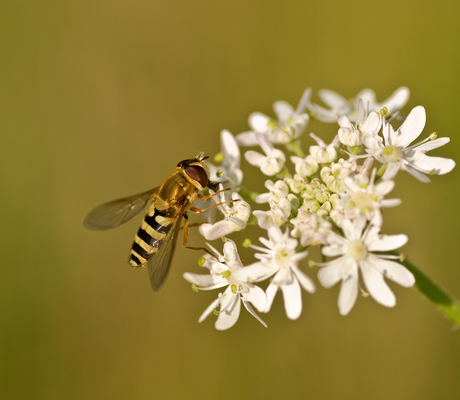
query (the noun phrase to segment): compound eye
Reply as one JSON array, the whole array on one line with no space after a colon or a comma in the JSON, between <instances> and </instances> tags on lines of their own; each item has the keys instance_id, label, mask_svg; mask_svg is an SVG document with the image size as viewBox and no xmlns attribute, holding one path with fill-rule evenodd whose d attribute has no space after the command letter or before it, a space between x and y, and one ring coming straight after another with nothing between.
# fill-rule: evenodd
<instances>
[{"instance_id":1,"label":"compound eye","mask_svg":"<svg viewBox=\"0 0 460 400\"><path fill-rule=\"evenodd\" d=\"M202 167L198 166L185 166L184 170L187 175L191 178L199 183L203 188L207 186L208 182L208 177L206 172Z\"/></svg>"}]
</instances>

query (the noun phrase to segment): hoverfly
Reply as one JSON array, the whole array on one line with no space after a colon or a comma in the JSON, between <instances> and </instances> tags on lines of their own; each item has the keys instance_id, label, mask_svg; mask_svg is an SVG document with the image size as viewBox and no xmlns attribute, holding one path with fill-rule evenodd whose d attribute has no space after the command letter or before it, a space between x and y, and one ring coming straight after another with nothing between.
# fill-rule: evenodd
<instances>
[{"instance_id":1,"label":"hoverfly","mask_svg":"<svg viewBox=\"0 0 460 400\"><path fill-rule=\"evenodd\" d=\"M151 201L151 204L134 239L129 260L131 266L138 267L147 265L149 273L151 285L154 291L159 290L167 276L174 250L177 236L182 218L184 216L184 239L183 244L185 248L208 251L204 248L187 246L188 221L187 210L199 213L224 203L215 204L205 209L198 209L193 207L198 198L203 199L208 199L221 192L216 190L218 184L209 180L209 170L203 162L207 157L201 152L196 158L184 160L178 163L174 172L166 178L160 186L145 192L103 204L92 210L84 220L84 227L94 230L105 230L117 227L133 218ZM202 195L197 192L203 191L206 187L212 189L215 193L211 195Z\"/></svg>"}]
</instances>

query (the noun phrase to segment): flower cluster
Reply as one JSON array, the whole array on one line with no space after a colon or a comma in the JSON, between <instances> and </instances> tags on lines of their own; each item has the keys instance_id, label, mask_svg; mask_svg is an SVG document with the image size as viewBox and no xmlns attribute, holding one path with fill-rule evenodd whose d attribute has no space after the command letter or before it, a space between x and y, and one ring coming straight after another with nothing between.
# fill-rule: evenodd
<instances>
[{"instance_id":1,"label":"flower cluster","mask_svg":"<svg viewBox=\"0 0 460 400\"><path fill-rule=\"evenodd\" d=\"M207 274L183 274L196 290L225 289L200 317L199 322L213 312L218 316L215 326L218 330L228 329L236 323L242 305L259 321L266 326L253 307L260 313L269 313L277 292L281 290L287 317L294 320L300 317L302 309L302 289L309 293L315 293L315 283L300 267L317 266L317 278L322 287L329 288L341 282L338 303L339 314L347 315L355 305L359 290L366 291L379 304L390 308L396 304L395 296L385 281L389 279L404 287L412 287L415 282L414 275L399 262L401 257L394 252L409 240L405 234L385 235L380 232L383 226L382 209L399 205L401 200L388 198L395 185L395 178L400 170L406 171L421 182L429 182L428 176L446 174L454 168L455 162L451 159L428 156L427 152L448 143L450 138L439 138L433 133L413 144L422 133L427 118L423 106L414 107L404 119L399 113L409 99L409 90L403 87L398 89L386 100L379 103L371 89L362 90L352 102L329 90L321 90L317 94L328 108L311 102L311 89L306 89L296 109L283 100L274 103L275 119L260 113L252 113L248 119L251 130L234 136L226 130L221 133L221 152L215 159L221 166L209 165L213 180L217 180L232 188L233 194L225 191L214 198L224 218L201 225L200 232L208 241L224 239L223 255L210 246L211 251L201 259L201 265L207 269ZM261 246L246 243L255 250L255 262L246 266L241 263L236 244L225 236L256 224L262 229ZM240 168L240 147L257 146L263 151L249 150L243 154L248 163L258 168L263 175L270 177L265 183L267 193L257 194L242 186L243 174ZM308 154L304 153L300 140L311 118L338 125L337 134L329 144L312 133ZM324 259L322 263L306 262L310 246L320 246ZM264 290L257 284L268 279ZM366 288L359 288L359 275Z\"/></svg>"}]
</instances>

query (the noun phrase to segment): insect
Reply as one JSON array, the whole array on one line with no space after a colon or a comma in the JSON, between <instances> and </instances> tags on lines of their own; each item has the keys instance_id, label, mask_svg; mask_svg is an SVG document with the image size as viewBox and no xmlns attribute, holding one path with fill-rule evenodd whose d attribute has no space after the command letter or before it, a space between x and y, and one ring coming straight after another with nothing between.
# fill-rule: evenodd
<instances>
[{"instance_id":1,"label":"insect","mask_svg":"<svg viewBox=\"0 0 460 400\"><path fill-rule=\"evenodd\" d=\"M117 227L131 219L143 210L150 200L151 204L134 239L129 260L131 266L138 267L147 265L149 273L151 285L154 291L159 290L165 280L170 266L181 221L184 216L184 239L183 244L185 248L208 251L203 247L195 247L187 246L188 220L187 210L199 213L222 204L230 202L219 203L204 209L200 209L193 207L198 198L203 199L208 199L225 190L216 191L219 184L209 181L209 171L203 161L208 158L202 151L196 158L184 160L178 163L174 172L166 178L160 186L145 192L103 204L92 210L84 220L84 227L94 230L105 230ZM198 193L208 187L216 192L211 195L202 195Z\"/></svg>"}]
</instances>

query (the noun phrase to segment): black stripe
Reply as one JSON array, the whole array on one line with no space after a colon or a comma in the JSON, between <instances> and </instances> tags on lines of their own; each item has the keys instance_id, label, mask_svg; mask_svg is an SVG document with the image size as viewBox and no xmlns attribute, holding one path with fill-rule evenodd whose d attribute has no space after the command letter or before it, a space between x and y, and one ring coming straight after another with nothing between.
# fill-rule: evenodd
<instances>
[{"instance_id":1,"label":"black stripe","mask_svg":"<svg viewBox=\"0 0 460 400\"><path fill-rule=\"evenodd\" d=\"M146 216L144 220L153 229L158 232L166 234L170 230L171 224L167 226L164 226L158 223L155 219L157 215L162 215L158 213L157 214L158 210L155 210L155 214L152 216Z\"/></svg>"},{"instance_id":2,"label":"black stripe","mask_svg":"<svg viewBox=\"0 0 460 400\"><path fill-rule=\"evenodd\" d=\"M152 253L149 253L138 244L139 243L134 242L132 248L133 252L134 251L142 257L147 260L150 258L151 254Z\"/></svg>"},{"instance_id":3,"label":"black stripe","mask_svg":"<svg viewBox=\"0 0 460 400\"><path fill-rule=\"evenodd\" d=\"M155 240L152 236L147 233L144 229L140 228L137 233L137 236L141 239L146 243L150 245L152 245L152 244Z\"/></svg>"},{"instance_id":4,"label":"black stripe","mask_svg":"<svg viewBox=\"0 0 460 400\"><path fill-rule=\"evenodd\" d=\"M136 263L137 265L141 265L142 263L139 259L138 257L137 257L133 254L132 253L130 259Z\"/></svg>"}]
</instances>

